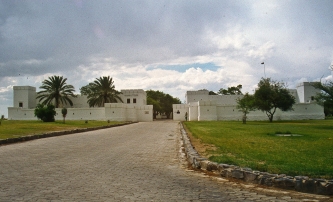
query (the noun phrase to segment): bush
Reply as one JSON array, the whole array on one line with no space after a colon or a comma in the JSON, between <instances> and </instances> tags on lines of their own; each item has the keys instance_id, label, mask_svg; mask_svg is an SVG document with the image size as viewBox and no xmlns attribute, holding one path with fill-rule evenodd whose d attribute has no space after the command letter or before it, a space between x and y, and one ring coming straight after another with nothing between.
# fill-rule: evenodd
<instances>
[{"instance_id":1,"label":"bush","mask_svg":"<svg viewBox=\"0 0 333 202\"><path fill-rule=\"evenodd\" d=\"M44 122L54 122L55 120L54 115L55 117L56 113L54 105L48 105L46 106L42 104L38 104L36 108L34 113L37 118L42 120Z\"/></svg>"}]
</instances>

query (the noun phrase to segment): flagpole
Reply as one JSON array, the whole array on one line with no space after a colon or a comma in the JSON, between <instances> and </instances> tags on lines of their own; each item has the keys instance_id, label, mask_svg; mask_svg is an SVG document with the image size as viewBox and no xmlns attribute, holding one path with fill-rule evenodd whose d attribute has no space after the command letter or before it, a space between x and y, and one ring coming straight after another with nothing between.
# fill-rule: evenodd
<instances>
[{"instance_id":1,"label":"flagpole","mask_svg":"<svg viewBox=\"0 0 333 202\"><path fill-rule=\"evenodd\" d=\"M264 75L266 79L265 67L265 63L264 62L260 63L264 65Z\"/></svg>"}]
</instances>

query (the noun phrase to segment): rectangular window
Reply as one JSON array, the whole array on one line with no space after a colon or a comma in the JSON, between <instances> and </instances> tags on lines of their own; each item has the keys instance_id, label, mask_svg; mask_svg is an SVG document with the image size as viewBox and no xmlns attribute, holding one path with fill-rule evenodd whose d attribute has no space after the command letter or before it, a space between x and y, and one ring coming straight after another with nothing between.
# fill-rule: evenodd
<instances>
[{"instance_id":1,"label":"rectangular window","mask_svg":"<svg viewBox=\"0 0 333 202\"><path fill-rule=\"evenodd\" d=\"M136 103L136 98L133 98L133 103Z\"/></svg>"},{"instance_id":2,"label":"rectangular window","mask_svg":"<svg viewBox=\"0 0 333 202\"><path fill-rule=\"evenodd\" d=\"M23 102L19 102L19 107L23 107Z\"/></svg>"},{"instance_id":3,"label":"rectangular window","mask_svg":"<svg viewBox=\"0 0 333 202\"><path fill-rule=\"evenodd\" d=\"M130 99L128 97L127 102L128 103L130 103Z\"/></svg>"}]
</instances>

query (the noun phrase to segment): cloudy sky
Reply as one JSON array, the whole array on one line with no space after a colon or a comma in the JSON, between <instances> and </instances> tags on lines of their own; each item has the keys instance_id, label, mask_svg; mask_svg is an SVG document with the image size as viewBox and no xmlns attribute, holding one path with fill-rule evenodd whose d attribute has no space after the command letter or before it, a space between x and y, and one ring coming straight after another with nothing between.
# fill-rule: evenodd
<instances>
[{"instance_id":1,"label":"cloudy sky","mask_svg":"<svg viewBox=\"0 0 333 202\"><path fill-rule=\"evenodd\" d=\"M260 79L265 76L287 83L288 87L293 88L301 81L313 81L332 78L329 67L333 61L333 1L329 0L275 0L270 1L244 0L240 1L234 0L173 0L146 1L132 0L117 1L107 0L31 0L27 1L11 0L0 0L0 114L7 116L7 107L13 106L13 96L12 87L18 85L30 85L38 89L42 81L53 75L60 75L67 78L68 84L73 84L78 94L80 88L100 76L111 76L115 82L116 89L130 89L159 90L179 98L183 102L186 90L208 89L214 91L231 86L242 84L244 92L252 92Z\"/></svg>"}]
</instances>

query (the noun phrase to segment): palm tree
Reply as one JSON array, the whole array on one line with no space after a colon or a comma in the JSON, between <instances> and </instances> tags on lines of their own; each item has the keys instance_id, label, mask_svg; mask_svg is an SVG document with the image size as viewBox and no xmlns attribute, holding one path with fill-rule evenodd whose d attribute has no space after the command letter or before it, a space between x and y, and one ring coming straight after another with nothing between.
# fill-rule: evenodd
<instances>
[{"instance_id":1,"label":"palm tree","mask_svg":"<svg viewBox=\"0 0 333 202\"><path fill-rule=\"evenodd\" d=\"M63 76L53 76L42 82L42 86L39 87L44 90L37 93L37 99L39 99L39 102L44 101L40 104L48 105L54 102L55 108L59 108L60 103L63 104L67 104L67 101L73 107L73 103L69 97L76 97L73 92L75 91L74 87L72 85L68 85L66 84L67 78L63 78Z\"/></svg>"},{"instance_id":2,"label":"palm tree","mask_svg":"<svg viewBox=\"0 0 333 202\"><path fill-rule=\"evenodd\" d=\"M105 76L98 78L93 82L88 84L89 85L84 86L79 90L81 90L81 94L86 95L87 95L88 101L89 106L92 107L94 106L103 107L105 103L114 103L118 101L119 101L123 102L120 96L118 95L122 94L119 91L115 90L114 82L110 76L107 77Z\"/></svg>"}]
</instances>

